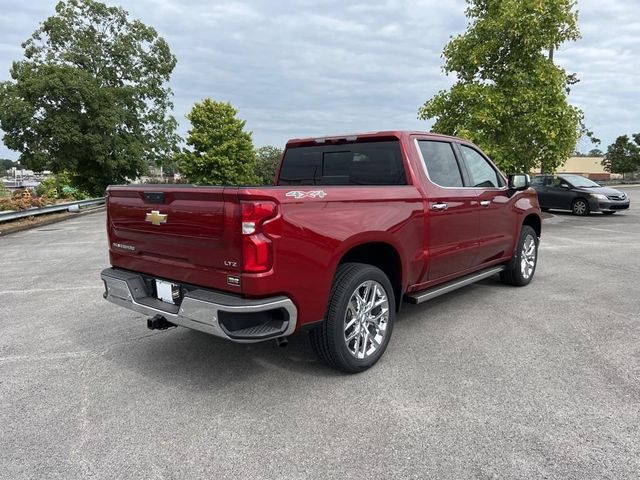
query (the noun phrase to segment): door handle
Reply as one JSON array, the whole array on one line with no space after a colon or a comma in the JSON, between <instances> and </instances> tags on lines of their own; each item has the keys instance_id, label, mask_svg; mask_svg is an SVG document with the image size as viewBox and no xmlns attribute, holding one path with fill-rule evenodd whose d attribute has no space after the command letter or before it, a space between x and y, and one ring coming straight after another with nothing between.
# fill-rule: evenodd
<instances>
[{"instance_id":1,"label":"door handle","mask_svg":"<svg viewBox=\"0 0 640 480\"><path fill-rule=\"evenodd\" d=\"M490 206L491 202L490 200L482 200L484 201L480 201L480 205L484 207L486 207Z\"/></svg>"},{"instance_id":2,"label":"door handle","mask_svg":"<svg viewBox=\"0 0 640 480\"><path fill-rule=\"evenodd\" d=\"M447 209L448 207L448 205L446 203L440 202L431 205L431 209L434 210L439 211L443 211Z\"/></svg>"}]
</instances>

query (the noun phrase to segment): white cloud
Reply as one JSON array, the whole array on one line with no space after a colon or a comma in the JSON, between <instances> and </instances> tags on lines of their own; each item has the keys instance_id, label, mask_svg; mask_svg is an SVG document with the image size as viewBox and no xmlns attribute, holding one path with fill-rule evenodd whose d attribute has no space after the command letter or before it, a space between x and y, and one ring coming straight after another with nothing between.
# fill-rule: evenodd
<instances>
[{"instance_id":1,"label":"white cloud","mask_svg":"<svg viewBox=\"0 0 640 480\"><path fill-rule=\"evenodd\" d=\"M270 144L281 145L290 137L393 128L427 129L429 125L416 119L417 110L424 101L452 82L441 71L441 51L449 37L462 32L467 23L464 0L382 0L373 2L342 0L253 0L249 1L165 0L120 0L120 4L134 16L153 26L167 39L178 60L171 83L175 96L175 115L181 123L180 132L185 133L189 123L183 118L194 102L206 97L231 101L244 117L257 145ZM618 135L640 130L640 113L634 108L640 101L636 77L640 67L640 23L636 18L637 0L579 0L580 22L583 38L560 49L556 58L568 71L578 73L581 82L573 87L570 99L585 110L587 124L606 145ZM0 8L5 13L0 18L0 80L7 79L10 65L21 53L20 44L33 32L39 22L54 11L55 0L16 3L12 0L0 0ZM0 148L0 157L17 155Z\"/></svg>"}]
</instances>

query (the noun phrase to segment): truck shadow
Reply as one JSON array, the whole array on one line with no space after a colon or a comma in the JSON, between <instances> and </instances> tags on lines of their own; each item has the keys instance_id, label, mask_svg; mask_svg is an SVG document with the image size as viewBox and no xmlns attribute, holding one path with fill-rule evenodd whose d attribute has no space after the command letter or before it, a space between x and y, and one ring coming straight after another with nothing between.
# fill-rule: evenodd
<instances>
[{"instance_id":1,"label":"truck shadow","mask_svg":"<svg viewBox=\"0 0 640 480\"><path fill-rule=\"evenodd\" d=\"M451 317L458 317L462 309L468 309L473 308L473 299L485 295L485 289L496 290L500 289L513 290L515 287L502 283L498 274L488 278L453 291L418 305L405 302L402 306L400 314L396 316L396 325L393 334L401 332L406 333L405 329L410 330L417 328L415 324L419 323L422 329L428 329L430 323L451 321ZM416 329L409 334L418 334Z\"/></svg>"},{"instance_id":2,"label":"truck shadow","mask_svg":"<svg viewBox=\"0 0 640 480\"><path fill-rule=\"evenodd\" d=\"M307 376L328 377L339 377L345 375L324 365L316 358L306 334L302 333L289 337L288 347L278 347L274 340L253 344L237 344L203 333L183 328L174 328L161 332L151 332L140 335L134 340L114 345L103 355L118 365L159 382L181 388L209 389L223 387L234 383L245 382L255 377L263 377L272 379L275 387L290 373L296 373Z\"/></svg>"},{"instance_id":3,"label":"truck shadow","mask_svg":"<svg viewBox=\"0 0 640 480\"><path fill-rule=\"evenodd\" d=\"M306 333L302 332L290 337L287 347L278 347L274 340L252 344L237 344L203 333L183 328L173 328L166 331L152 332L143 329L143 318L135 329L137 335L124 342L114 344L102 355L116 364L148 379L170 386L183 389L207 390L229 387L235 384L255 380L272 382L274 389L296 381L299 376L325 378L351 377L325 365L317 359ZM420 322L421 330L429 328L428 323L443 321L441 316L429 314L457 304L468 294L468 289L475 286L468 286L420 305L403 304L401 312L397 315L394 336L408 335L410 330L418 328L416 323ZM497 277L484 280L478 284L494 288L503 286ZM390 349L394 348L393 339Z\"/></svg>"}]
</instances>

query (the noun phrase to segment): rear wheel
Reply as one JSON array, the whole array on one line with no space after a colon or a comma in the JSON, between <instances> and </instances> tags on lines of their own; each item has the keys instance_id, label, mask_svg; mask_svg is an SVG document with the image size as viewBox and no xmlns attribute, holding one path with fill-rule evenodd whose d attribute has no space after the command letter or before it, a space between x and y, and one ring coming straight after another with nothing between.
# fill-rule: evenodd
<instances>
[{"instance_id":1,"label":"rear wheel","mask_svg":"<svg viewBox=\"0 0 640 480\"><path fill-rule=\"evenodd\" d=\"M378 361L386 349L391 336L395 314L395 301L393 289L386 275L379 269L371 265L355 263L347 263L339 266L332 289L326 318L322 325L310 332L311 344L322 361L335 368L350 373L356 373L368 369Z\"/></svg>"},{"instance_id":2,"label":"rear wheel","mask_svg":"<svg viewBox=\"0 0 640 480\"><path fill-rule=\"evenodd\" d=\"M572 207L572 211L574 215L581 216L585 216L589 215L590 211L589 205L587 201L583 198L579 198L574 201Z\"/></svg>"},{"instance_id":3,"label":"rear wheel","mask_svg":"<svg viewBox=\"0 0 640 480\"><path fill-rule=\"evenodd\" d=\"M515 255L511 262L507 266L500 274L501 280L505 283L518 286L524 286L530 283L534 275L537 264L538 238L533 228L525 224L522 228Z\"/></svg>"}]
</instances>

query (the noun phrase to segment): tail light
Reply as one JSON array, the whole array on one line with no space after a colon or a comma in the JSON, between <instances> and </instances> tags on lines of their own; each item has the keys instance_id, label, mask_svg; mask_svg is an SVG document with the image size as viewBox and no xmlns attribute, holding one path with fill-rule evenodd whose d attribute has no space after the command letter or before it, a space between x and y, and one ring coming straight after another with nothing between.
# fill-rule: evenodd
<instances>
[{"instance_id":1,"label":"tail light","mask_svg":"<svg viewBox=\"0 0 640 480\"><path fill-rule=\"evenodd\" d=\"M274 218L277 214L277 208L275 203L267 201L257 201L253 202L241 202L242 216L242 234L243 272L256 273L265 272L271 269L273 261L273 248L272 241L263 233L263 224L268 220Z\"/></svg>"}]
</instances>

